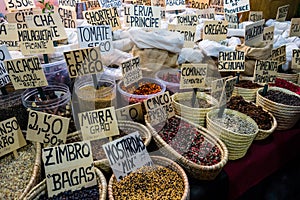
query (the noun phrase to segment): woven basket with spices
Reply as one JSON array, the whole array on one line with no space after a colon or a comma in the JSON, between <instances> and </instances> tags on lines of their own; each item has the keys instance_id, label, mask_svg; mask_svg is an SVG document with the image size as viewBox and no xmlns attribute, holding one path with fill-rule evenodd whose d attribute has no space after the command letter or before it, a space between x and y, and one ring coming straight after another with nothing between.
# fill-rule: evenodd
<instances>
[{"instance_id":1,"label":"woven basket with spices","mask_svg":"<svg viewBox=\"0 0 300 200\"><path fill-rule=\"evenodd\" d=\"M172 96L172 103L176 114L185 118L194 123L204 127L206 123L205 124L206 117L206 113L213 109L215 109L218 101L211 96L207 94L202 92L198 92L196 96L196 100L194 106L191 105L193 93L191 92L184 92L182 93L177 93L173 95Z\"/></svg>"},{"instance_id":2,"label":"woven basket with spices","mask_svg":"<svg viewBox=\"0 0 300 200\"><path fill-rule=\"evenodd\" d=\"M153 138L160 151L167 157L177 162L193 177L200 180L213 180L219 174L223 167L227 163L228 157L228 152L225 144L206 129L187 120L177 115L166 121L154 126L147 122L146 123L153 135Z\"/></svg>"},{"instance_id":3,"label":"woven basket with spices","mask_svg":"<svg viewBox=\"0 0 300 200\"><path fill-rule=\"evenodd\" d=\"M228 149L229 154L228 156L229 160L235 160L243 157L252 143L258 132L258 128L257 124L253 119L246 115L242 113L229 109L225 109L223 115L220 117L218 116L219 110L218 108L207 113L207 127L209 131L210 131L223 141Z\"/></svg>"},{"instance_id":4,"label":"woven basket with spices","mask_svg":"<svg viewBox=\"0 0 300 200\"><path fill-rule=\"evenodd\" d=\"M300 117L300 95L297 94L286 89L281 88L277 87L270 87L267 92L266 96L262 96L262 93L263 89L258 89L257 94L256 101L257 105L261 106L266 110L273 114L276 119L278 124L277 126L277 130L286 130L291 128L299 121Z\"/></svg>"},{"instance_id":5,"label":"woven basket with spices","mask_svg":"<svg viewBox=\"0 0 300 200\"><path fill-rule=\"evenodd\" d=\"M125 135L128 134L138 131L142 138L146 147L147 146L149 145L152 137L151 133L148 129L148 128L141 124L136 122L128 121L118 121L118 123L120 134L119 136L113 136L113 139L116 139ZM96 140L91 142L92 149L94 162L96 167L100 168L103 172L107 172L107 173L111 172L111 170L108 159L107 159L104 151L102 147L102 145L109 142L109 141L108 137L104 139ZM79 132L75 132L71 134L68 134L67 141L67 142L71 143L72 142L80 141L82 140L81 133Z\"/></svg>"},{"instance_id":6,"label":"woven basket with spices","mask_svg":"<svg viewBox=\"0 0 300 200\"><path fill-rule=\"evenodd\" d=\"M190 193L189 184L187 176L182 168L177 164L171 160L167 158L158 156L151 156L154 166L149 167L149 166L141 168L127 176L118 182L114 176L111 177L108 186L108 194L109 200L126 199L141 199L146 200L159 199L188 200L190 197Z\"/></svg>"},{"instance_id":7,"label":"woven basket with spices","mask_svg":"<svg viewBox=\"0 0 300 200\"><path fill-rule=\"evenodd\" d=\"M250 101L255 101L256 97L256 93L258 89L262 87L262 86L249 80L242 80L237 84L235 86L232 95L235 96L239 95L243 97L245 100Z\"/></svg>"},{"instance_id":8,"label":"woven basket with spices","mask_svg":"<svg viewBox=\"0 0 300 200\"><path fill-rule=\"evenodd\" d=\"M77 191L71 192L62 192L66 194L58 194L61 195L65 195L60 197L63 199L75 199L76 196L78 200L79 199L83 199L87 197L87 194L89 198L96 197L93 199L106 200L107 192L107 183L105 177L101 171L99 169L95 168L96 178L97 176L98 185L89 188L85 188ZM28 200L48 199L52 199L48 197L47 190L46 179L45 179L37 185L27 194L25 198Z\"/></svg>"},{"instance_id":9,"label":"woven basket with spices","mask_svg":"<svg viewBox=\"0 0 300 200\"><path fill-rule=\"evenodd\" d=\"M2 157L0 160L1 169L0 178L0 199L23 199L33 187L39 183L41 178L41 147L40 143L35 143L27 142L27 145L17 150L18 157L16 159L12 154L12 153Z\"/></svg>"}]
</instances>

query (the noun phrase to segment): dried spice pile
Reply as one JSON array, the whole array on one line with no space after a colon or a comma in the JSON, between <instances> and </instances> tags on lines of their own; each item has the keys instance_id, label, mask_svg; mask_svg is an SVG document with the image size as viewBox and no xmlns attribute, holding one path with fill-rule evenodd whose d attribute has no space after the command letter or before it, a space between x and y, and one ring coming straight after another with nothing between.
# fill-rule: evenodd
<instances>
[{"instance_id":1,"label":"dried spice pile","mask_svg":"<svg viewBox=\"0 0 300 200\"><path fill-rule=\"evenodd\" d=\"M259 129L266 130L267 130L271 129L272 125L272 118L268 113L263 110L261 106L257 106L254 104L250 102L245 101L242 96L233 96L227 104L227 108L238 111L247 115L253 119L257 124Z\"/></svg>"},{"instance_id":2,"label":"dried spice pile","mask_svg":"<svg viewBox=\"0 0 300 200\"><path fill-rule=\"evenodd\" d=\"M181 104L189 107L198 108L209 108L213 106L213 105L209 103L206 99L197 98L195 102L194 106L192 106L192 103L191 99L179 100L176 101Z\"/></svg>"},{"instance_id":3,"label":"dried spice pile","mask_svg":"<svg viewBox=\"0 0 300 200\"><path fill-rule=\"evenodd\" d=\"M165 74L161 77L160 78L165 81L167 82L178 83L180 82L180 73L178 72L177 74L169 73Z\"/></svg>"},{"instance_id":4,"label":"dried spice pile","mask_svg":"<svg viewBox=\"0 0 300 200\"><path fill-rule=\"evenodd\" d=\"M82 188L81 190L73 191L69 190L69 191L62 192L49 198L47 194L44 194L39 197L40 200L84 200L94 200L99 199L99 189L97 185L95 186L94 186L86 188Z\"/></svg>"},{"instance_id":5,"label":"dried spice pile","mask_svg":"<svg viewBox=\"0 0 300 200\"><path fill-rule=\"evenodd\" d=\"M238 87L250 89L254 89L262 87L262 86L256 83L251 82L253 81L247 80L240 80L239 83L235 84L236 87Z\"/></svg>"},{"instance_id":6,"label":"dried spice pile","mask_svg":"<svg viewBox=\"0 0 300 200\"><path fill-rule=\"evenodd\" d=\"M12 153L1 158L0 161L0 199L19 199L19 197L23 192L29 182L33 172L33 168L35 163L36 151L35 147L31 142L23 148L17 150L18 156L16 159L12 154Z\"/></svg>"},{"instance_id":7,"label":"dried spice pile","mask_svg":"<svg viewBox=\"0 0 300 200\"><path fill-rule=\"evenodd\" d=\"M187 122L186 122L175 116L169 119L168 119L167 123L160 123L154 127L163 140L167 143L177 152L189 160L197 164L208 166L214 165L221 161L221 153L219 148L215 145L206 140L203 135L199 131L199 130Z\"/></svg>"},{"instance_id":8,"label":"dried spice pile","mask_svg":"<svg viewBox=\"0 0 300 200\"><path fill-rule=\"evenodd\" d=\"M300 98L294 95L287 94L283 92L279 91L269 90L268 91L265 97L266 98L277 103L293 106L300 106Z\"/></svg>"},{"instance_id":9,"label":"dried spice pile","mask_svg":"<svg viewBox=\"0 0 300 200\"><path fill-rule=\"evenodd\" d=\"M175 172L168 168L161 166L156 166L150 167L146 166L141 168L127 176L118 182L115 180L112 186L113 190L113 195L115 200L125 200L123 199L132 200L140 200L167 199L178 200L182 198L184 191L184 182L182 178Z\"/></svg>"},{"instance_id":10,"label":"dried spice pile","mask_svg":"<svg viewBox=\"0 0 300 200\"><path fill-rule=\"evenodd\" d=\"M283 79L277 78L275 80L275 84L272 84L272 86L274 86L284 88L296 93L300 95L300 86L297 85L293 83Z\"/></svg>"}]
</instances>

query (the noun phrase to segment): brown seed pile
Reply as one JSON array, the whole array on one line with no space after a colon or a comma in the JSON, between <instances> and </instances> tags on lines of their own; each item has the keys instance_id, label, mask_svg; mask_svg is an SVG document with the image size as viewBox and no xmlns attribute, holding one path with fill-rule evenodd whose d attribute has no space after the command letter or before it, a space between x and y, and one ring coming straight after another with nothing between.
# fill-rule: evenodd
<instances>
[{"instance_id":1,"label":"brown seed pile","mask_svg":"<svg viewBox=\"0 0 300 200\"><path fill-rule=\"evenodd\" d=\"M0 159L0 199L18 199L26 187L29 182L32 175L34 163L35 163L36 152L35 148L33 144L29 144L24 147L18 150L17 149L18 154L18 158L15 158L12 153Z\"/></svg>"},{"instance_id":2,"label":"brown seed pile","mask_svg":"<svg viewBox=\"0 0 300 200\"><path fill-rule=\"evenodd\" d=\"M161 200L166 199L178 200L182 198L184 191L184 182L182 178L174 171L168 168L161 166L157 166L151 167L145 166L127 176L118 182L115 180L112 187L114 199L119 200L125 200L123 199L132 200L152 200L157 199Z\"/></svg>"}]
</instances>

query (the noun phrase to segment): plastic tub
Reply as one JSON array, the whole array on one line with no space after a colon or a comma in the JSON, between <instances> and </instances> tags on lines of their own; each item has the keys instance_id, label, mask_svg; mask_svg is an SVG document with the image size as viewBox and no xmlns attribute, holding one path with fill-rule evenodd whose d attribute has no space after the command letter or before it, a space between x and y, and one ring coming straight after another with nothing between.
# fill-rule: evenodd
<instances>
[{"instance_id":1,"label":"plastic tub","mask_svg":"<svg viewBox=\"0 0 300 200\"><path fill-rule=\"evenodd\" d=\"M52 63L42 64L43 70L45 74L47 81L50 82L63 83L69 86L70 87L71 80L68 73L67 64L64 59L59 61L53 62Z\"/></svg>"},{"instance_id":2,"label":"plastic tub","mask_svg":"<svg viewBox=\"0 0 300 200\"><path fill-rule=\"evenodd\" d=\"M166 90L170 91L173 94L180 91L180 71L177 69L170 68L172 69L167 69L161 70L155 73L155 78L160 80L160 81L166 85Z\"/></svg>"}]
</instances>

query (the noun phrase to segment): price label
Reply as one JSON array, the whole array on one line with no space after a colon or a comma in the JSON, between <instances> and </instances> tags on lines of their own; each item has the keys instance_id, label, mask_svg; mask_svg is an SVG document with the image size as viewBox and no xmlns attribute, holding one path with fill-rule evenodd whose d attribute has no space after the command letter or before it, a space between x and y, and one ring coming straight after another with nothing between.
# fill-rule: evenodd
<instances>
[{"instance_id":1,"label":"price label","mask_svg":"<svg viewBox=\"0 0 300 200\"><path fill-rule=\"evenodd\" d=\"M6 6L9 12L11 12L15 10L22 10L26 9L35 8L36 6L34 0L5 0Z\"/></svg>"},{"instance_id":2,"label":"price label","mask_svg":"<svg viewBox=\"0 0 300 200\"><path fill-rule=\"evenodd\" d=\"M126 87L131 84L139 81L143 77L142 75L142 71L140 67L140 58L138 57L134 57L136 58L129 59L129 60L122 63L121 63L123 78L124 83L125 87Z\"/></svg>"},{"instance_id":3,"label":"price label","mask_svg":"<svg viewBox=\"0 0 300 200\"><path fill-rule=\"evenodd\" d=\"M0 133L1 134L0 141L0 157L16 150L26 145L26 141L24 138L18 123L15 117L14 117L1 122L0 123L0 128L1 126Z\"/></svg>"},{"instance_id":4,"label":"price label","mask_svg":"<svg viewBox=\"0 0 300 200\"><path fill-rule=\"evenodd\" d=\"M32 110L29 113L29 117L27 129L27 134L26 139L32 141L43 143L52 146L63 144L67 141L66 140L69 124L70 119L58 116Z\"/></svg>"},{"instance_id":5,"label":"price label","mask_svg":"<svg viewBox=\"0 0 300 200\"><path fill-rule=\"evenodd\" d=\"M277 64L280 65L285 64L286 62L286 45L282 45L284 46L281 46L275 49L272 49L271 56L273 61L277 61Z\"/></svg>"},{"instance_id":6,"label":"price label","mask_svg":"<svg viewBox=\"0 0 300 200\"><path fill-rule=\"evenodd\" d=\"M205 82L207 74L207 64L183 64L181 68L180 88L181 89L198 88L205 87Z\"/></svg>"},{"instance_id":7,"label":"price label","mask_svg":"<svg viewBox=\"0 0 300 200\"><path fill-rule=\"evenodd\" d=\"M140 102L135 104L134 104L123 107L115 110L118 121L120 120L131 121L135 121L142 122L144 117L141 104Z\"/></svg>"},{"instance_id":8,"label":"price label","mask_svg":"<svg viewBox=\"0 0 300 200\"><path fill-rule=\"evenodd\" d=\"M287 16L288 12L289 5L283 5L285 6L278 7L276 17L276 21L282 22L285 21Z\"/></svg>"},{"instance_id":9,"label":"price label","mask_svg":"<svg viewBox=\"0 0 300 200\"><path fill-rule=\"evenodd\" d=\"M220 51L219 54L218 61L218 70L221 71L244 71L245 69L245 54L243 51L239 51L225 52Z\"/></svg>"},{"instance_id":10,"label":"price label","mask_svg":"<svg viewBox=\"0 0 300 200\"><path fill-rule=\"evenodd\" d=\"M227 31L228 26L228 22L226 21L219 21L215 20L213 21L205 21L203 27L203 39L206 40L210 40L220 42L218 41L224 40L227 38L227 34L228 30Z\"/></svg>"},{"instance_id":11,"label":"price label","mask_svg":"<svg viewBox=\"0 0 300 200\"><path fill-rule=\"evenodd\" d=\"M168 26L168 30L174 32L178 32L184 36L184 47L187 48L193 48L195 44L196 38L196 26L189 26L177 25L169 24Z\"/></svg>"},{"instance_id":12,"label":"price label","mask_svg":"<svg viewBox=\"0 0 300 200\"><path fill-rule=\"evenodd\" d=\"M149 155L141 137L138 131L130 134L106 144L103 145L103 148L108 159L111 167L118 182L119 181L126 176L140 168L144 166L152 166L153 163Z\"/></svg>"},{"instance_id":13,"label":"price label","mask_svg":"<svg viewBox=\"0 0 300 200\"><path fill-rule=\"evenodd\" d=\"M7 59L11 59L11 56L6 46L7 45L0 45L0 87L2 87L6 85L10 82L10 79L8 74L3 63L4 60Z\"/></svg>"},{"instance_id":14,"label":"price label","mask_svg":"<svg viewBox=\"0 0 300 200\"><path fill-rule=\"evenodd\" d=\"M300 69L300 49L293 49L292 52L292 69Z\"/></svg>"},{"instance_id":15,"label":"price label","mask_svg":"<svg viewBox=\"0 0 300 200\"><path fill-rule=\"evenodd\" d=\"M274 83L276 78L278 69L278 65L277 61L259 60L257 60L255 65L254 76L254 81L252 82L263 83Z\"/></svg>"}]
</instances>

